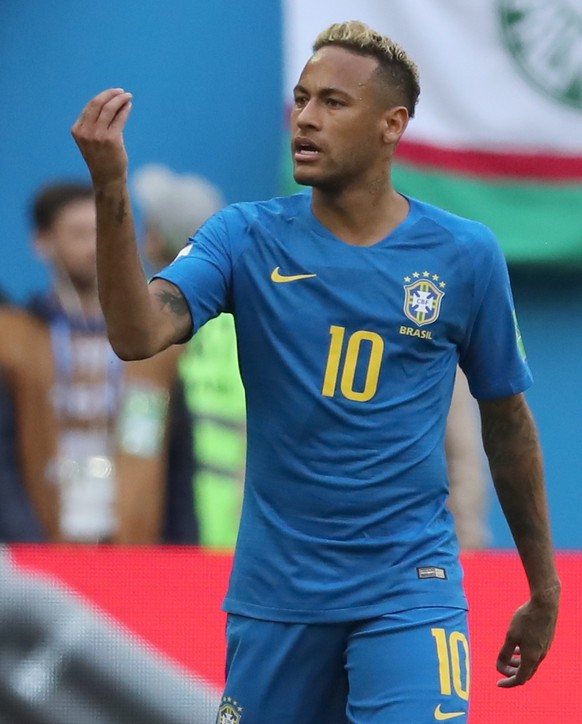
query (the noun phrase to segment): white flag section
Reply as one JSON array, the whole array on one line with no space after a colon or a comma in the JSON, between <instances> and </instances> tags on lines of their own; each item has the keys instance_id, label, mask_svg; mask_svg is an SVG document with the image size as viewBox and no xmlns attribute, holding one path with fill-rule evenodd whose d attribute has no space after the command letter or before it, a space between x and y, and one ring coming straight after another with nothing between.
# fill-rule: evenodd
<instances>
[{"instance_id":1,"label":"white flag section","mask_svg":"<svg viewBox=\"0 0 582 724\"><path fill-rule=\"evenodd\" d=\"M292 89L310 52L311 45L317 34L333 22L355 19L362 20L400 44L419 66L422 92L417 115L407 131L408 139L454 147L547 151L582 154L582 0L515 0L507 2L492 0L299 0L288 0L286 4L286 75L288 92ZM531 60L529 74L525 59L521 61L511 50L509 15L523 11L521 25L515 21L514 36L524 44L531 43L533 49L524 51ZM572 16L578 10L578 38L563 38L570 25L568 9L572 6ZM579 107L560 99L577 78ZM571 58L563 46L565 40L572 44ZM544 63L544 53L556 55Z\"/></svg>"},{"instance_id":2,"label":"white flag section","mask_svg":"<svg viewBox=\"0 0 582 724\"><path fill-rule=\"evenodd\" d=\"M402 191L488 223L500 238L510 261L570 262L582 256L582 0L285 0L285 97L288 102L318 33L334 22L359 19L398 42L419 66L421 85L420 103L398 150L395 179Z\"/></svg>"}]
</instances>

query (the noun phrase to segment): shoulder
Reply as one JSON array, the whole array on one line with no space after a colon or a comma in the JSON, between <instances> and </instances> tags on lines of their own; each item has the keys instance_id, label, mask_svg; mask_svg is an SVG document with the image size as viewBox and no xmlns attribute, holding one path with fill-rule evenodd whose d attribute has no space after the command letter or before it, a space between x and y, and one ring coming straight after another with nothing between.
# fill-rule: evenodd
<instances>
[{"instance_id":1,"label":"shoulder","mask_svg":"<svg viewBox=\"0 0 582 724\"><path fill-rule=\"evenodd\" d=\"M215 216L221 218L227 223L243 223L268 221L270 223L277 220L284 222L294 218L309 210L311 195L310 189L293 195L277 197L262 201L241 202L229 205Z\"/></svg>"},{"instance_id":2,"label":"shoulder","mask_svg":"<svg viewBox=\"0 0 582 724\"><path fill-rule=\"evenodd\" d=\"M412 199L411 202L419 219L415 234L424 239L426 245L444 258L450 266L450 273L456 274L475 290L487 288L491 279L505 280L507 276L507 267L503 251L499 242L492 230L487 226L479 221L460 216L430 204ZM477 299L480 293L474 291Z\"/></svg>"},{"instance_id":3,"label":"shoulder","mask_svg":"<svg viewBox=\"0 0 582 724\"><path fill-rule=\"evenodd\" d=\"M47 329L47 323L41 318L25 309L7 305L0 305L0 326L4 335L9 334L13 334L21 336L33 335Z\"/></svg>"},{"instance_id":4,"label":"shoulder","mask_svg":"<svg viewBox=\"0 0 582 724\"><path fill-rule=\"evenodd\" d=\"M0 360L2 364L17 367L34 367L37 363L42 364L46 363L47 359L52 357L52 352L50 348L50 331L46 322L22 308L0 305L0 334L4 342L0 347Z\"/></svg>"},{"instance_id":5,"label":"shoulder","mask_svg":"<svg viewBox=\"0 0 582 724\"><path fill-rule=\"evenodd\" d=\"M191 256L201 253L215 254L216 251L235 259L259 239L278 233L299 218L309 213L310 205L310 194L304 192L288 196L276 197L262 201L240 202L228 205L213 216L199 229L182 255Z\"/></svg>"},{"instance_id":6,"label":"shoulder","mask_svg":"<svg viewBox=\"0 0 582 724\"><path fill-rule=\"evenodd\" d=\"M426 225L432 225L451 237L459 246L466 246L472 253L478 250L489 251L497 249L499 244L492 230L484 224L476 220L457 215L444 209L413 198L409 198L410 203L416 208L417 212Z\"/></svg>"}]
</instances>

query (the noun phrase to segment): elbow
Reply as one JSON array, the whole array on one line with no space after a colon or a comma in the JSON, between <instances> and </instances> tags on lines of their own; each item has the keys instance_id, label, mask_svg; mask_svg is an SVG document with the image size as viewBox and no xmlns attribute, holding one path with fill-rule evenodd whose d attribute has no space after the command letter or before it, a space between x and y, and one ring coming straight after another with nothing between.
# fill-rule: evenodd
<instances>
[{"instance_id":1,"label":"elbow","mask_svg":"<svg viewBox=\"0 0 582 724\"><path fill-rule=\"evenodd\" d=\"M155 353L147 343L147 339L143 338L139 339L132 339L128 337L116 337L110 334L109 339L110 344L116 356L121 360L125 362L143 360L152 357Z\"/></svg>"},{"instance_id":2,"label":"elbow","mask_svg":"<svg viewBox=\"0 0 582 724\"><path fill-rule=\"evenodd\" d=\"M137 350L131 349L122 345L118 346L114 346L112 345L114 353L118 358L124 362L136 361L146 359L149 355L144 354Z\"/></svg>"}]
</instances>

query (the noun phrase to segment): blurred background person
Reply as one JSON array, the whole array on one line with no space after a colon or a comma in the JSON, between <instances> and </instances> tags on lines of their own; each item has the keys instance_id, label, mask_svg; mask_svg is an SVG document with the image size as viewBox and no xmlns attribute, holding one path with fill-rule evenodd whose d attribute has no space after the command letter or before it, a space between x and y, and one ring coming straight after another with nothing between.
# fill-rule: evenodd
<instances>
[{"instance_id":1,"label":"blurred background person","mask_svg":"<svg viewBox=\"0 0 582 724\"><path fill-rule=\"evenodd\" d=\"M4 307L0 312L0 331L11 343L0 348L0 366L8 384L15 417L15 440L24 490L48 540L88 543L156 543L164 540L164 533L175 543L187 529L192 538L196 535L192 498L176 517L168 487L169 407L170 391L177 376L179 349L145 362L124 363L115 356L109 344L97 294L96 273L95 204L91 186L81 181L56 181L43 186L32 200L31 211L35 249L50 266L52 282L48 291L35 295L24 309ZM181 433L188 441L189 431Z\"/></svg>"},{"instance_id":2,"label":"blurred background person","mask_svg":"<svg viewBox=\"0 0 582 724\"><path fill-rule=\"evenodd\" d=\"M0 377L0 543L19 542L43 542L45 538L40 520L33 509L23 484L17 452L16 416L9 381L6 375L1 372ZM0 308L9 303L7 295L0 289Z\"/></svg>"},{"instance_id":3,"label":"blurred background person","mask_svg":"<svg viewBox=\"0 0 582 724\"><path fill-rule=\"evenodd\" d=\"M243 487L246 447L245 398L239 371L234 322L231 314L222 314L206 324L188 344L179 362L180 375L184 385L187 402L194 417L193 442L195 463L194 486L195 505L200 531L200 545L218 549L233 549L238 530ZM163 165L151 164L137 169L132 179L136 198L144 214L144 252L155 272L171 262L203 223L226 204L219 189L203 177L192 174L178 174Z\"/></svg>"},{"instance_id":4,"label":"blurred background person","mask_svg":"<svg viewBox=\"0 0 582 724\"><path fill-rule=\"evenodd\" d=\"M477 402L471 395L466 377L458 367L447 422L445 441L445 450L448 468L449 486L449 495L448 504L455 520L455 527L461 550L476 550L486 548L490 542L488 497L489 479L487 475L487 465L481 438L481 426Z\"/></svg>"}]
</instances>

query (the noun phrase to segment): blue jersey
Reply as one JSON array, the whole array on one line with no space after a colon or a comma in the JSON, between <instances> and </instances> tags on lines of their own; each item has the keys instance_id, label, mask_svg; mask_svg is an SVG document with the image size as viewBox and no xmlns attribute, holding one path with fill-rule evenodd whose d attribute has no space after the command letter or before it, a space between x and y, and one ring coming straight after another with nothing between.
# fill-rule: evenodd
<instances>
[{"instance_id":1,"label":"blue jersey","mask_svg":"<svg viewBox=\"0 0 582 724\"><path fill-rule=\"evenodd\" d=\"M159 275L179 287L189 304L196 329L224 310L232 313L236 320L240 368L247 395L248 441L246 484L241 523L225 610L250 617L289 622L328 622L360 619L420 606L466 606L453 522L446 506L448 488L444 436L457 362L465 370L474 397L484 399L508 396L525 390L532 380L520 349L507 270L500 248L489 229L410 198L409 216L386 238L368 247L348 245L329 232L311 212L311 191L265 202L234 204L210 219L176 260Z\"/></svg>"}]
</instances>

